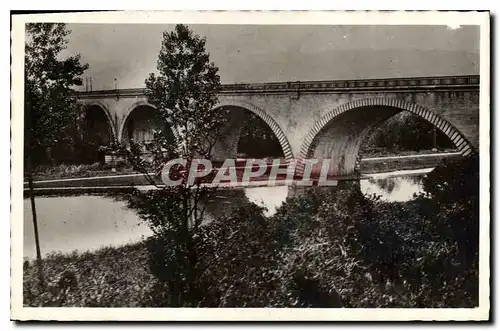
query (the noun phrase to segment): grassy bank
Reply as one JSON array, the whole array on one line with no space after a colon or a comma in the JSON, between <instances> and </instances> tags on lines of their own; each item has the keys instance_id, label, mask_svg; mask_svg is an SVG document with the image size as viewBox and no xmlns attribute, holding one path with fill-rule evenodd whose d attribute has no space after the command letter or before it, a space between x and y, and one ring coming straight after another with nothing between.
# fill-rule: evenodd
<instances>
[{"instance_id":1,"label":"grassy bank","mask_svg":"<svg viewBox=\"0 0 500 331\"><path fill-rule=\"evenodd\" d=\"M387 307L415 308L474 307L478 306L479 264L478 161L470 158L460 164L439 166L425 178L423 185L426 193L411 201L392 203L364 196L357 185L347 185L326 190L314 188L302 196L288 200L270 217L263 216L261 207L247 203L199 228L192 246L194 265L185 264L185 246L175 239L176 232L169 232L138 244L100 250L93 253L53 254L44 259L44 272L47 284L43 292L38 285L36 265L31 261L24 266L23 300L26 306L147 307L175 306L190 307L348 307L352 308ZM165 208L146 213L160 201L137 195L134 207L150 218L163 217Z\"/></svg>"},{"instance_id":2,"label":"grassy bank","mask_svg":"<svg viewBox=\"0 0 500 331\"><path fill-rule=\"evenodd\" d=\"M73 165L39 166L34 172L34 180L37 181L61 179L81 178L135 174L139 172L134 170L132 166L122 163L115 166L108 164L103 164L96 163L92 164ZM363 161L364 166L372 168L377 172L386 171L390 171L395 169L402 170L414 169L431 166L435 166L444 157L434 157L436 158L415 159L415 161L395 161L391 160L383 161ZM378 148L373 148L368 151L363 151L363 158L400 156L415 155L421 155L439 153L456 152L456 150L440 150L437 152L431 150L415 151L390 151L386 149ZM130 185L129 181L126 180L114 185ZM70 186L87 186L83 181L81 185L75 185L71 184ZM102 186L111 184L105 182ZM46 187L47 183L43 185Z\"/></svg>"},{"instance_id":3,"label":"grassy bank","mask_svg":"<svg viewBox=\"0 0 500 331\"><path fill-rule=\"evenodd\" d=\"M56 253L48 255L43 261L43 266L46 283L45 291L41 291L38 281L37 267L34 261L25 262L23 270L23 304L30 307L43 306L92 307L140 307L142 302L146 301L154 282L154 277L149 271L146 244L143 242L115 248L104 248L94 252L64 254Z\"/></svg>"},{"instance_id":4,"label":"grassy bank","mask_svg":"<svg viewBox=\"0 0 500 331\"><path fill-rule=\"evenodd\" d=\"M70 165L63 164L55 166L39 166L34 172L34 180L49 180L67 178L77 178L123 174L129 174L136 173L130 165L121 164L114 166L108 164L102 165L98 163L92 164ZM27 178L24 179L26 182Z\"/></svg>"},{"instance_id":5,"label":"grassy bank","mask_svg":"<svg viewBox=\"0 0 500 331\"><path fill-rule=\"evenodd\" d=\"M390 150L386 148L378 147L369 147L371 148L360 151L360 154L364 157L362 158L381 157L401 156L414 155L420 155L440 153L449 153L458 152L458 150L453 148L444 148L436 150L427 149L425 150Z\"/></svg>"},{"instance_id":6,"label":"grassy bank","mask_svg":"<svg viewBox=\"0 0 500 331\"><path fill-rule=\"evenodd\" d=\"M441 228L449 223L456 224L463 218L462 210L442 210L430 201L423 200L404 203L385 203L378 201L359 200L351 196L325 194L294 201L284 206L269 220L258 215L260 211L254 208L238 210L234 215L217 220L196 243L204 276L202 307L348 307L352 308L385 307L477 307L477 264L470 265L465 262L477 259L462 256L460 245ZM43 292L38 285L37 268L33 260L25 264L23 272L23 304L30 307L50 306L69 307L159 307L157 296L168 292L165 287L157 287L156 279L148 265L150 252L145 241L116 248L105 248L95 252L49 255L43 262L47 286ZM468 244L467 254L477 255L477 243Z\"/></svg>"},{"instance_id":7,"label":"grassy bank","mask_svg":"<svg viewBox=\"0 0 500 331\"><path fill-rule=\"evenodd\" d=\"M399 170L412 170L428 168L434 168L444 160L453 162L458 160L462 157L459 155L448 155L444 156L431 156L411 158L392 159L380 160L362 160L360 164L360 171L363 173L377 173L394 171Z\"/></svg>"}]
</instances>

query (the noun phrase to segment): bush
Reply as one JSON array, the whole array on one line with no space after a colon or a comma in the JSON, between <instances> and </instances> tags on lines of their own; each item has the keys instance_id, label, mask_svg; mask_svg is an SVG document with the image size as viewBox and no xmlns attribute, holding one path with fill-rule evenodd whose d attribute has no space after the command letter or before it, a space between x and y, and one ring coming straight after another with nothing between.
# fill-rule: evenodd
<instances>
[{"instance_id":1,"label":"bush","mask_svg":"<svg viewBox=\"0 0 500 331\"><path fill-rule=\"evenodd\" d=\"M276 228L271 220L267 219L263 214L263 209L252 203L247 203L233 211L230 216L224 216L202 227L202 231L196 241L199 254L200 283L203 287L204 298L201 304L205 306L236 307L264 307L270 305L275 298L279 279L273 274L276 268L279 245Z\"/></svg>"},{"instance_id":2,"label":"bush","mask_svg":"<svg viewBox=\"0 0 500 331\"><path fill-rule=\"evenodd\" d=\"M386 203L375 197L364 197L357 186L343 188L310 190L305 196L287 201L272 218L266 219L257 207L249 205L236 211L230 218L224 218L207 226L203 236L198 240L205 264L199 264L204 276L203 285L208 299L199 304L212 306L335 307L472 307L478 305L478 235L477 231L478 209L473 205L475 191L469 191L469 198L455 187L472 187L477 178L469 160L459 164L441 166L424 181L429 191L412 201L400 203ZM438 173L446 173L450 176L461 175L462 184L448 184L445 189L431 190L442 177Z\"/></svg>"},{"instance_id":3,"label":"bush","mask_svg":"<svg viewBox=\"0 0 500 331\"><path fill-rule=\"evenodd\" d=\"M410 151L429 150L434 147L433 143L434 127L432 124L416 115L405 111L398 114L392 117L379 127L374 130L362 148L367 155L372 151L381 150L393 152ZM451 149L455 148L453 143L441 130L436 130L436 149Z\"/></svg>"},{"instance_id":4,"label":"bush","mask_svg":"<svg viewBox=\"0 0 500 331\"><path fill-rule=\"evenodd\" d=\"M115 249L104 249L95 253L50 256L43 261L48 285L42 292L38 285L35 267L26 262L24 270L24 304L30 306L62 306L113 307L117 306L252 307L473 307L478 305L479 252L478 165L476 157L458 163L441 165L424 179L425 192L409 202L387 203L375 196L364 197L357 184L333 188L313 188L300 197L287 200L272 217L264 216L263 209L250 202L244 203L233 211L199 227L191 242L176 238L177 231L165 231L166 224L175 225L164 210L176 211L163 191L129 197L131 203L149 223L156 235L142 244ZM187 251L195 253L186 258Z\"/></svg>"},{"instance_id":5,"label":"bush","mask_svg":"<svg viewBox=\"0 0 500 331\"><path fill-rule=\"evenodd\" d=\"M23 305L31 307L40 307L44 306L61 307L144 307L148 302L148 296L154 284L154 277L149 273L145 263L147 254L144 243L114 248L104 248L96 252L64 254L54 253L44 258L43 265L46 282L44 289L40 288L37 273L37 267L35 263L25 262L23 273Z\"/></svg>"}]
</instances>

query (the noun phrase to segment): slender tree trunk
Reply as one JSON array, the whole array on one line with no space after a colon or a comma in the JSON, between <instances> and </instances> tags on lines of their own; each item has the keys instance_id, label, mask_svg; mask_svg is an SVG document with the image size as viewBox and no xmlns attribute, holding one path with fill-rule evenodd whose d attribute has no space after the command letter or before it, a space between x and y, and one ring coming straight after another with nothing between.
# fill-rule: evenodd
<instances>
[{"instance_id":1,"label":"slender tree trunk","mask_svg":"<svg viewBox=\"0 0 500 331\"><path fill-rule=\"evenodd\" d=\"M38 226L36 208L33 187L33 176L32 169L31 158L28 154L26 158L27 162L28 180L30 202L31 202L32 215L34 230L36 249L37 259L38 273L40 285L43 290L44 286L44 280L43 269L39 239Z\"/></svg>"},{"instance_id":2,"label":"slender tree trunk","mask_svg":"<svg viewBox=\"0 0 500 331\"><path fill-rule=\"evenodd\" d=\"M433 130L433 149L437 149L437 135L436 128L434 125Z\"/></svg>"}]
</instances>

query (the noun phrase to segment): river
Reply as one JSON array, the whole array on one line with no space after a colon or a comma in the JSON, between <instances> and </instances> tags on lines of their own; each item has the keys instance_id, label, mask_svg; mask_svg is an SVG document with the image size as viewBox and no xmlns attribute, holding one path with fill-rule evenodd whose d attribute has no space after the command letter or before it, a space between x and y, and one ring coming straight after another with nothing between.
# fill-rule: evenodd
<instances>
[{"instance_id":1,"label":"river","mask_svg":"<svg viewBox=\"0 0 500 331\"><path fill-rule=\"evenodd\" d=\"M36 197L36 203L39 226L40 246L43 255L57 251L67 253L76 250L82 252L88 250L94 250L104 246L116 246L138 241L151 234L150 230L140 219L134 211L127 208L125 202L107 197L90 195L55 197ZM413 194L421 192L423 175L428 169L420 171L396 172L367 175L371 177L360 181L361 190L366 194L378 194L385 201L407 201L413 198ZM285 199L288 193L288 189L285 185L275 187L258 187L244 189L244 195L251 201L267 208L266 215L272 215ZM35 249L31 209L29 199L24 199L24 256L32 259L35 255ZM222 194L213 201L212 208L220 208L226 204L230 204L231 200Z\"/></svg>"}]
</instances>

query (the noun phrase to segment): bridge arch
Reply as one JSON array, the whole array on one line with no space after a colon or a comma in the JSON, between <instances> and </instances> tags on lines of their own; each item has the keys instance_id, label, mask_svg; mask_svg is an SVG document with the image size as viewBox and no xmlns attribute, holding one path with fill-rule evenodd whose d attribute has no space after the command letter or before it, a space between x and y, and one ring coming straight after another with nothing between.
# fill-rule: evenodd
<instances>
[{"instance_id":1,"label":"bridge arch","mask_svg":"<svg viewBox=\"0 0 500 331\"><path fill-rule=\"evenodd\" d=\"M341 142L336 142L339 147L330 152L330 158L337 158L335 162L341 161L336 170L343 174L348 174L357 168L359 147L371 128L378 125L394 115L402 111L408 111L428 121L450 138L462 155L467 156L474 152L474 147L458 129L441 116L430 110L420 105L402 100L390 98L366 98L351 101L341 105L329 112L316 122L303 141L299 154L299 161L310 157L319 142L320 135L337 121L337 136ZM372 112L364 112L360 110L372 108ZM299 165L299 169L303 169L303 163ZM341 134L346 135L344 139ZM356 111L360 114L355 115Z\"/></svg>"},{"instance_id":2,"label":"bridge arch","mask_svg":"<svg viewBox=\"0 0 500 331\"><path fill-rule=\"evenodd\" d=\"M150 103L145 100L139 100L131 105L126 111L122 121L119 128L118 135L118 141L122 143L124 138L123 136L126 130L126 126L128 122L133 114L133 112L137 110L137 108L144 107L148 107L156 111L157 107ZM168 126L172 133L175 140L178 141L179 137L177 128L172 125L167 121Z\"/></svg>"},{"instance_id":3,"label":"bridge arch","mask_svg":"<svg viewBox=\"0 0 500 331\"><path fill-rule=\"evenodd\" d=\"M236 100L226 101L227 102L218 103L214 108L234 107L243 109L249 111L264 121L270 128L278 140L283 152L284 156L287 161L291 161L293 159L293 155L291 146L284 132L275 119L269 115L266 111L248 102ZM237 144L237 140L235 143Z\"/></svg>"},{"instance_id":4,"label":"bridge arch","mask_svg":"<svg viewBox=\"0 0 500 331\"><path fill-rule=\"evenodd\" d=\"M109 126L109 130L111 134L111 139L116 142L117 136L117 135L115 127L115 122L112 117L107 105L101 102L96 100L92 100L92 101L86 103L82 105L81 112L84 117L88 111L93 108L98 108L104 113L105 117L107 120L107 125Z\"/></svg>"}]
</instances>

